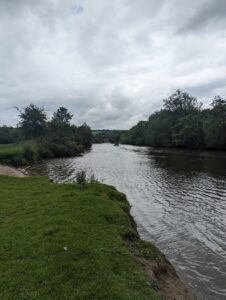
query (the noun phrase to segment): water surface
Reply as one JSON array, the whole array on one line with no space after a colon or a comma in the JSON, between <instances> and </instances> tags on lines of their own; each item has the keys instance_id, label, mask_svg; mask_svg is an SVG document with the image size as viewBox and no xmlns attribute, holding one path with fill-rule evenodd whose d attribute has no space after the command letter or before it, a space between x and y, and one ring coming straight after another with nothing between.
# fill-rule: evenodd
<instances>
[{"instance_id":1,"label":"water surface","mask_svg":"<svg viewBox=\"0 0 226 300\"><path fill-rule=\"evenodd\" d=\"M85 170L90 174L94 173L98 179L105 183L113 185L126 194L132 206L131 212L137 222L140 235L144 239L152 241L161 249L174 266L182 280L189 285L200 300L220 300L226 299L226 152L206 152L165 149L156 149L144 147L126 146L122 145L115 147L110 144L93 145L92 150L81 157L49 160L30 167L30 171L34 174L46 174L54 180L62 182L74 182L76 171Z\"/></svg>"}]
</instances>

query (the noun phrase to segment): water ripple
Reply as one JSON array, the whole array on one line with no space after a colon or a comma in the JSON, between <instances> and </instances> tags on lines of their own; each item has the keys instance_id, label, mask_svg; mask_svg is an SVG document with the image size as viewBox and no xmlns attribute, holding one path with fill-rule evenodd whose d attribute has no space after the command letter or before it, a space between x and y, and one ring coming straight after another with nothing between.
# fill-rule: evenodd
<instances>
[{"instance_id":1,"label":"water ripple","mask_svg":"<svg viewBox=\"0 0 226 300\"><path fill-rule=\"evenodd\" d=\"M114 147L108 144L94 145L92 150L83 157L45 161L35 166L30 166L30 171L34 174L46 174L54 180L61 182L74 182L77 170L86 170L89 174L94 173L98 179L108 184L114 185L121 191L126 193L132 206L132 213L138 225L138 230L143 238L152 241L163 251L173 264L184 282L192 288L200 300L226 300L226 154L222 152L208 152L168 150L128 146Z\"/></svg>"}]
</instances>

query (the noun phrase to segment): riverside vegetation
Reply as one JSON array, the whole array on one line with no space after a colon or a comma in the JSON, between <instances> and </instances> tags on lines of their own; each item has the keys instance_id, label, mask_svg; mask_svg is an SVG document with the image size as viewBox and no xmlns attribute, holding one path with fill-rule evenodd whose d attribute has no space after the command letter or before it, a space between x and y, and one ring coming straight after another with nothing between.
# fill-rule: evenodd
<instances>
[{"instance_id":1,"label":"riverside vegetation","mask_svg":"<svg viewBox=\"0 0 226 300\"><path fill-rule=\"evenodd\" d=\"M186 290L179 280L170 264L154 245L140 240L133 220L129 214L130 207L124 195L118 192L115 188L101 184L93 180L87 184L84 173L77 177L81 184L56 184L44 177L34 177L16 178L4 176L0 176L0 185L1 195L0 208L1 212L0 235L1 240L0 253L1 262L0 267L0 298L5 300L74 299L117 299L122 300L169 299L194 299Z\"/></svg>"},{"instance_id":2,"label":"riverside vegetation","mask_svg":"<svg viewBox=\"0 0 226 300\"><path fill-rule=\"evenodd\" d=\"M112 144L118 143L121 135L127 131L123 130L111 130L103 129L101 130L92 130L93 136L93 143L114 143Z\"/></svg>"},{"instance_id":3,"label":"riverside vegetation","mask_svg":"<svg viewBox=\"0 0 226 300\"><path fill-rule=\"evenodd\" d=\"M69 124L73 116L65 107L60 107L53 115L52 120L47 120L47 115L44 109L32 104L22 110L18 110L20 121L17 128L9 127L6 126L0 127L0 164L8 164L16 166L22 166L34 162L39 159L58 157L65 157L78 155L91 146L92 142L92 133L90 128L85 124L79 127Z\"/></svg>"},{"instance_id":4,"label":"riverside vegetation","mask_svg":"<svg viewBox=\"0 0 226 300\"><path fill-rule=\"evenodd\" d=\"M196 149L205 149L226 150L226 100L217 95L212 102L212 108L206 109L202 109L202 104L194 97L185 92L178 90L174 94L164 101L164 107L163 109L152 114L147 121L141 121L127 132L121 135L120 141L127 144L148 146L161 147L174 147Z\"/></svg>"}]
</instances>

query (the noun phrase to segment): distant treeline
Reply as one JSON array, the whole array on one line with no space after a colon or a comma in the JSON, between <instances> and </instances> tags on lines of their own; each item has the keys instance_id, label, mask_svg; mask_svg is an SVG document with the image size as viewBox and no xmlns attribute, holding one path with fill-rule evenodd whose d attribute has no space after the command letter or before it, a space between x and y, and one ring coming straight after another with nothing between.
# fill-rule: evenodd
<instances>
[{"instance_id":1,"label":"distant treeline","mask_svg":"<svg viewBox=\"0 0 226 300\"><path fill-rule=\"evenodd\" d=\"M103 129L101 130L92 130L93 136L93 143L118 143L121 135L127 131L123 130L113 130Z\"/></svg>"},{"instance_id":2,"label":"distant treeline","mask_svg":"<svg viewBox=\"0 0 226 300\"><path fill-rule=\"evenodd\" d=\"M202 109L202 103L187 93L178 90L167 99L162 101L165 103L163 109L152 114L147 121L141 121L127 132L121 135L120 142L135 145L139 145L161 147L177 147L195 149L209 149L226 150L226 100L217 95L213 100L210 109Z\"/></svg>"},{"instance_id":3,"label":"distant treeline","mask_svg":"<svg viewBox=\"0 0 226 300\"><path fill-rule=\"evenodd\" d=\"M92 145L92 133L90 128L85 123L81 126L76 126L71 124L71 120L73 116L65 107L61 107L55 112L50 120L48 120L46 110L41 107L37 107L33 103L21 110L18 108L19 117L20 121L17 128L4 126L0 128L0 163L19 165L23 165L27 163L33 162L41 158L65 157L77 155L79 154Z\"/></svg>"}]
</instances>

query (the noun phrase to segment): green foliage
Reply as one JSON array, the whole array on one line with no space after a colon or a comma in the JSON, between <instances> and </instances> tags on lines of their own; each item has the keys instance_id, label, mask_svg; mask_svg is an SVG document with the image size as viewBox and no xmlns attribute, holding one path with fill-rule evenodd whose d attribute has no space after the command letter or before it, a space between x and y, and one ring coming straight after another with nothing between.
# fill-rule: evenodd
<instances>
[{"instance_id":1,"label":"green foliage","mask_svg":"<svg viewBox=\"0 0 226 300\"><path fill-rule=\"evenodd\" d=\"M75 138L79 143L83 145L87 148L91 147L92 143L92 141L93 137L92 132L89 126L85 123L83 125L76 128L74 126L74 130Z\"/></svg>"},{"instance_id":2,"label":"green foliage","mask_svg":"<svg viewBox=\"0 0 226 300\"><path fill-rule=\"evenodd\" d=\"M20 128L16 128L12 127L3 126L1 127L0 128L0 144L9 144L14 143L20 140L21 138L21 132Z\"/></svg>"},{"instance_id":3,"label":"green foliage","mask_svg":"<svg viewBox=\"0 0 226 300\"><path fill-rule=\"evenodd\" d=\"M55 112L54 112L52 120L53 124L58 127L64 127L66 125L70 125L70 122L73 117L73 116L65 107L61 107Z\"/></svg>"},{"instance_id":4,"label":"green foliage","mask_svg":"<svg viewBox=\"0 0 226 300\"><path fill-rule=\"evenodd\" d=\"M54 138L47 140L47 144L48 148L53 154L54 157L66 157L75 156L83 152L83 146L78 144L72 139L69 137L64 137L60 138Z\"/></svg>"},{"instance_id":5,"label":"green foliage","mask_svg":"<svg viewBox=\"0 0 226 300\"><path fill-rule=\"evenodd\" d=\"M191 148L203 148L204 146L204 134L202 120L200 120L200 114L190 114L183 117L177 119L176 123L172 130L172 144L176 146L176 147Z\"/></svg>"},{"instance_id":6,"label":"green foliage","mask_svg":"<svg viewBox=\"0 0 226 300\"><path fill-rule=\"evenodd\" d=\"M13 142L13 144L9 147L4 146L0 152L0 163L18 166L24 165L35 161L39 159L43 159L57 157L67 157L79 155L83 152L85 148L91 147L92 143L92 132L89 126L85 124L79 127L70 124L70 120L72 119L72 115L65 107L60 107L53 115L52 121L48 123L45 110L34 105L32 104L20 111L20 128L13 128L4 126L0 128L0 142L8 143ZM24 140L21 136L26 137L28 140Z\"/></svg>"},{"instance_id":7,"label":"green foliage","mask_svg":"<svg viewBox=\"0 0 226 300\"><path fill-rule=\"evenodd\" d=\"M210 110L206 113L206 117L204 122L205 140L207 147L213 149L226 149L226 101L220 97L218 96L216 97L215 97L212 103L212 110Z\"/></svg>"},{"instance_id":8,"label":"green foliage","mask_svg":"<svg viewBox=\"0 0 226 300\"><path fill-rule=\"evenodd\" d=\"M44 137L40 138L39 138L37 142L38 142L38 154L39 158L46 159L50 158L54 158L54 153L53 148L54 150L54 144L50 142L51 141L46 138L42 138Z\"/></svg>"},{"instance_id":9,"label":"green foliage","mask_svg":"<svg viewBox=\"0 0 226 300\"><path fill-rule=\"evenodd\" d=\"M30 104L30 105L26 107L22 110L19 110L20 114L19 113L20 121L20 125L25 138L28 139L36 138L45 134L47 127L46 120L47 122L47 116L45 111L44 108L38 107L34 104Z\"/></svg>"},{"instance_id":10,"label":"green foliage","mask_svg":"<svg viewBox=\"0 0 226 300\"><path fill-rule=\"evenodd\" d=\"M94 174L91 174L89 178L87 175L87 172L83 170L82 171L78 171L76 174L76 183L79 184L97 183L98 183L98 181Z\"/></svg>"},{"instance_id":11,"label":"green foliage","mask_svg":"<svg viewBox=\"0 0 226 300\"><path fill-rule=\"evenodd\" d=\"M87 176L86 171L82 170L84 171L80 171L76 173L76 183L79 184L86 184L88 180L87 181Z\"/></svg>"},{"instance_id":12,"label":"green foliage","mask_svg":"<svg viewBox=\"0 0 226 300\"><path fill-rule=\"evenodd\" d=\"M96 143L114 143L114 144L119 142L120 136L124 134L127 131L123 130L111 130L103 129L101 130L92 130L93 136L93 142Z\"/></svg>"},{"instance_id":13,"label":"green foliage","mask_svg":"<svg viewBox=\"0 0 226 300\"><path fill-rule=\"evenodd\" d=\"M54 113L52 119L49 124L51 132L55 135L60 136L68 136L72 134L71 129L70 122L73 116L65 107L61 107L55 112Z\"/></svg>"},{"instance_id":14,"label":"green foliage","mask_svg":"<svg viewBox=\"0 0 226 300\"><path fill-rule=\"evenodd\" d=\"M219 96L215 96L215 97L212 102L211 105L213 107L214 111L218 111L222 113L223 110L225 114L225 110L226 100Z\"/></svg>"},{"instance_id":15,"label":"green foliage","mask_svg":"<svg viewBox=\"0 0 226 300\"><path fill-rule=\"evenodd\" d=\"M154 285L149 282L141 265L135 260L135 256L144 257L157 262L162 255L149 243L142 243L137 237L134 243L125 241L124 237L131 233L136 237L136 232L132 225L128 214L122 206L129 210L129 204L114 188L100 184L72 185L54 184L46 178L37 177L17 178L1 176L0 181L1 198L0 207L1 214L0 233L1 244L0 251L1 262L0 267L0 299L9 300L60 300L64 299L83 300L97 299L102 300L149 300L160 299L153 287ZM111 198L107 195L111 193Z\"/></svg>"},{"instance_id":16,"label":"green foliage","mask_svg":"<svg viewBox=\"0 0 226 300\"><path fill-rule=\"evenodd\" d=\"M226 150L226 101L219 96L215 97L212 103L212 109L201 110L202 104L197 101L197 99L184 92L178 90L166 100L164 100L164 109L154 113L149 117L148 121L142 121L125 133L120 138L120 142L136 145L142 145L162 147L177 147L197 149L201 149L205 148L212 149Z\"/></svg>"},{"instance_id":17,"label":"green foliage","mask_svg":"<svg viewBox=\"0 0 226 300\"><path fill-rule=\"evenodd\" d=\"M159 112L157 112L150 116L146 128L145 140L145 144L147 144L151 146L156 146L171 147L172 145L172 133L171 128L173 125L175 121L175 117L172 113L171 111L162 110Z\"/></svg>"},{"instance_id":18,"label":"green foliage","mask_svg":"<svg viewBox=\"0 0 226 300\"><path fill-rule=\"evenodd\" d=\"M184 114L191 112L198 111L201 109L202 105L203 104L199 103L195 97L193 97L187 93L180 90L178 90L167 99L163 100L164 104L164 108L167 110L181 114L186 113Z\"/></svg>"},{"instance_id":19,"label":"green foliage","mask_svg":"<svg viewBox=\"0 0 226 300\"><path fill-rule=\"evenodd\" d=\"M10 145L0 145L0 163L2 164L18 166L26 165L27 163L27 162L24 156L24 145L22 144L12 144Z\"/></svg>"}]
</instances>

